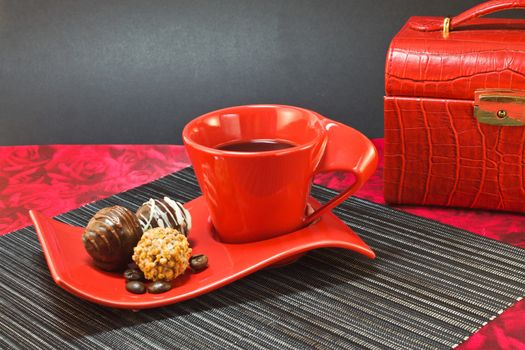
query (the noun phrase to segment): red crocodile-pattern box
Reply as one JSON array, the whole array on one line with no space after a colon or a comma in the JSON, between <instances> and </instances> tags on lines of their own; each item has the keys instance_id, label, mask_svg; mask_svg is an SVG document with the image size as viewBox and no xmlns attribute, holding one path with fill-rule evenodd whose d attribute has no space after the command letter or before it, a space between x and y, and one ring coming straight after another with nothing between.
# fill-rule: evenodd
<instances>
[{"instance_id":1,"label":"red crocodile-pattern box","mask_svg":"<svg viewBox=\"0 0 525 350\"><path fill-rule=\"evenodd\" d=\"M448 206L525 212L525 126L502 126L479 123L474 114L474 100L476 91L487 89L504 89L525 96L525 20L476 19L476 13L470 13L468 20L452 28L448 36L443 31L444 18L412 17L392 41L387 57L385 77L386 91L385 102L385 167L384 172L385 200L391 203ZM482 4L476 11L483 6L510 3L501 0ZM513 1L513 7L525 7L525 1ZM525 103L522 108L525 119Z\"/></svg>"}]
</instances>

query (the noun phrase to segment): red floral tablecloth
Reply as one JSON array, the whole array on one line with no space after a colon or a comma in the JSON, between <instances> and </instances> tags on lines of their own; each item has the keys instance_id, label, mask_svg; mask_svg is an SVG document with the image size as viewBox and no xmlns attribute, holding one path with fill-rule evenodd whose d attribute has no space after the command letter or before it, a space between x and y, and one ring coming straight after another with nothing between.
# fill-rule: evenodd
<instances>
[{"instance_id":1,"label":"red floral tablecloth","mask_svg":"<svg viewBox=\"0 0 525 350\"><path fill-rule=\"evenodd\" d=\"M16 230L30 224L28 209L36 209L51 216L73 209L92 201L132 188L188 166L189 162L182 146L138 145L55 145L51 146L24 146L0 147L0 235ZM399 209L468 230L487 237L525 248L525 216L516 214L507 214L490 212L404 206ZM525 300L517 303L483 328L458 347L463 350L478 349L525 349ZM375 176L356 195L378 203L384 204L382 193L382 159ZM320 175L316 178L316 182L334 189L345 188L350 179L342 173ZM374 140L375 144L382 156L383 140Z\"/></svg>"}]
</instances>

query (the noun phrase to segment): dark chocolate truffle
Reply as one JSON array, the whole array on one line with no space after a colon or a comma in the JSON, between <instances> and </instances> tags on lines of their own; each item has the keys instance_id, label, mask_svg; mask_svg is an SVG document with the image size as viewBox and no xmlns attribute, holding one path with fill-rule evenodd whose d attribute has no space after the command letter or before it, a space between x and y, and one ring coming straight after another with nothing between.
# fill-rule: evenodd
<instances>
[{"instance_id":1,"label":"dark chocolate truffle","mask_svg":"<svg viewBox=\"0 0 525 350\"><path fill-rule=\"evenodd\" d=\"M88 253L94 260L95 265L103 270L112 271L124 268L131 260L133 249L140 239L143 233L137 218L130 210L120 206L114 206L99 210L89 222L82 237L83 243Z\"/></svg>"},{"instance_id":2,"label":"dark chocolate truffle","mask_svg":"<svg viewBox=\"0 0 525 350\"><path fill-rule=\"evenodd\" d=\"M187 236L191 228L191 217L188 211L183 206L183 205L165 196L163 200L151 199L143 204L137 211L136 215L144 232L152 228L172 228Z\"/></svg>"}]
</instances>

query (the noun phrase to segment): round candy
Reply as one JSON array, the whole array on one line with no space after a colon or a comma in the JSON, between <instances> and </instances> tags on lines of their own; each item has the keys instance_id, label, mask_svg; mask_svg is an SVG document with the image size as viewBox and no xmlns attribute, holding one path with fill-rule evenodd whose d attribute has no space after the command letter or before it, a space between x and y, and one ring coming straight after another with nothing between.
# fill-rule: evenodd
<instances>
[{"instance_id":1,"label":"round candy","mask_svg":"<svg viewBox=\"0 0 525 350\"><path fill-rule=\"evenodd\" d=\"M83 243L88 253L93 259L96 266L104 270L112 271L124 268L126 264L130 262L134 247L141 238L142 232L138 219L132 212L125 208L120 206L114 206L99 210L88 223L85 231L82 236Z\"/></svg>"},{"instance_id":2,"label":"round candy","mask_svg":"<svg viewBox=\"0 0 525 350\"><path fill-rule=\"evenodd\" d=\"M143 273L146 279L154 281L164 280L165 281L170 281L183 274L188 267L192 249L190 247L187 238L175 229L169 228L154 228L145 232L137 245L134 249L133 259Z\"/></svg>"},{"instance_id":3,"label":"round candy","mask_svg":"<svg viewBox=\"0 0 525 350\"><path fill-rule=\"evenodd\" d=\"M152 199L146 202L138 209L136 213L143 231L158 227L165 228L172 228L187 236L191 228L191 217L188 211L183 206L183 205L165 196L162 200Z\"/></svg>"}]
</instances>

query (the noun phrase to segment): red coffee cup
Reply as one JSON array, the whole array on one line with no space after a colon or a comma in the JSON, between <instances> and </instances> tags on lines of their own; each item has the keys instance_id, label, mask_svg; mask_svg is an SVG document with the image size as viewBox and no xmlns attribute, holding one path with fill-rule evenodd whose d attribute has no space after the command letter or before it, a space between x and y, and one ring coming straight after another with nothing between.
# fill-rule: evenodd
<instances>
[{"instance_id":1,"label":"red coffee cup","mask_svg":"<svg viewBox=\"0 0 525 350\"><path fill-rule=\"evenodd\" d=\"M249 105L222 109L205 114L189 122L183 130L183 139L201 189L209 207L212 222L220 240L229 243L241 243L266 239L294 231L312 222L336 206L359 189L373 173L377 164L377 151L369 139L354 129L306 109L281 105ZM316 173L347 170L355 175L355 182L348 188L316 210L312 215L306 215L305 211L313 178ZM283 141L296 145L289 148L259 152L242 152L217 149L220 145L261 139Z\"/></svg>"}]
</instances>

